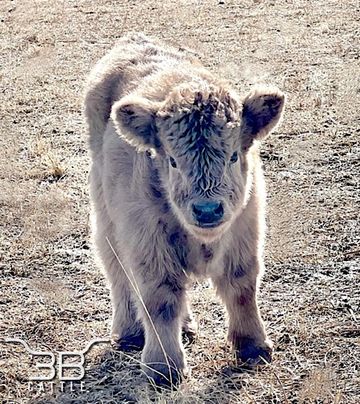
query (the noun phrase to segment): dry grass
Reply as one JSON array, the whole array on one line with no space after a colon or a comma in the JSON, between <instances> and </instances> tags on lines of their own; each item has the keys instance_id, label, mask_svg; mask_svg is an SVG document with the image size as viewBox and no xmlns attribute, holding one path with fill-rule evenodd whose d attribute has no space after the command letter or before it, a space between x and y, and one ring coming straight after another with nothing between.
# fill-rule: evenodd
<instances>
[{"instance_id":1,"label":"dry grass","mask_svg":"<svg viewBox=\"0 0 360 404\"><path fill-rule=\"evenodd\" d=\"M49 349L53 351L83 349L89 340L108 335L111 309L105 281L96 268L89 244L87 179L88 161L81 108L82 85L89 69L125 31L138 30L193 49L201 54L206 65L233 81L241 93L245 93L251 84L260 81L274 82L288 94L288 103L283 126L265 144L262 151L269 192L269 234L266 255L267 268L261 293L261 307L276 348L274 362L261 371L240 373L232 367L232 355L225 341L226 320L223 308L208 284L196 284L192 292L193 307L200 327L196 341L186 348L192 374L177 392L156 392L147 384L139 366L140 355L126 356L105 345L94 347L87 357L86 391L28 392L26 383L34 365L21 347L0 344L0 401L6 403L116 403L120 402L195 403L356 403L360 401L359 350L360 188L360 132L359 2L333 0L310 2L304 0L254 1L149 1L145 2L100 0L95 2L62 0L8 1L0 2L0 186L0 336L24 338L36 349Z\"/></svg>"}]
</instances>

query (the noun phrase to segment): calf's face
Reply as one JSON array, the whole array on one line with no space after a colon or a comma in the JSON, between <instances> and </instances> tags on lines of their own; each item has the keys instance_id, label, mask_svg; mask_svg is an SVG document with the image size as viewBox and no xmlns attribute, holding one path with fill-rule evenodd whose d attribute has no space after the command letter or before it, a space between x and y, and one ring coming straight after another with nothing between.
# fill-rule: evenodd
<instances>
[{"instance_id":1,"label":"calf's face","mask_svg":"<svg viewBox=\"0 0 360 404\"><path fill-rule=\"evenodd\" d=\"M157 158L161 159L161 173L162 186L166 191L173 210L184 227L197 238L206 242L210 242L218 238L228 228L245 205L250 194L252 182L252 170L251 147L253 143L266 137L279 121L284 106L284 96L275 88L259 88L252 91L241 104L235 95L224 89L196 90L191 86L174 89L164 102L152 102L141 97L127 96L113 105L112 116L119 134L140 150L149 149L155 150Z\"/></svg>"}]
</instances>

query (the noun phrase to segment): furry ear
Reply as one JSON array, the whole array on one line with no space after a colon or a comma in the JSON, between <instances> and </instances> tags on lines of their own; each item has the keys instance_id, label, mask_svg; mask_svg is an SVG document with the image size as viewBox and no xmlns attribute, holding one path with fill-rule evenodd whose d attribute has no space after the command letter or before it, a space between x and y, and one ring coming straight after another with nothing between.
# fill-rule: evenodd
<instances>
[{"instance_id":1,"label":"furry ear","mask_svg":"<svg viewBox=\"0 0 360 404\"><path fill-rule=\"evenodd\" d=\"M252 145L254 140L262 140L272 131L279 122L284 108L285 98L284 94L281 91L274 87L261 86L256 88L248 94L243 103L242 119L241 126L241 135L244 149L248 149Z\"/></svg>"},{"instance_id":2,"label":"furry ear","mask_svg":"<svg viewBox=\"0 0 360 404\"><path fill-rule=\"evenodd\" d=\"M142 97L130 95L121 99L114 104L112 108L111 117L118 133L121 137L140 151L160 148L161 144L157 134L157 131L155 123L155 117L159 107L158 103L152 102Z\"/></svg>"}]
</instances>

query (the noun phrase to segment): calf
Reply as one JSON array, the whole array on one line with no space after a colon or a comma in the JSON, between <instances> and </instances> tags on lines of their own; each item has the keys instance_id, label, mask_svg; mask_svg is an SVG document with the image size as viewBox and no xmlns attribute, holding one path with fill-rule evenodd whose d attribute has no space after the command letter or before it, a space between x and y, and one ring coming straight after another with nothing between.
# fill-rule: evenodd
<instances>
[{"instance_id":1,"label":"calf","mask_svg":"<svg viewBox=\"0 0 360 404\"><path fill-rule=\"evenodd\" d=\"M263 270L263 252L265 221L265 190L258 146L280 120L284 104L284 95L274 87L256 87L242 101L228 84L212 75L188 52L166 46L141 34L134 34L122 38L116 47L95 66L88 81L85 102L85 108L92 159L90 183L93 206L93 229L96 246L110 285L113 308L112 337L121 349L143 348L142 361L145 372L159 385L179 382L186 371L186 361L181 338L182 331L193 332L194 324L187 298L187 288L193 276L210 277L229 314L228 338L234 348L239 363L257 364L271 359L272 345L266 334L256 301L259 278Z\"/></svg>"}]
</instances>

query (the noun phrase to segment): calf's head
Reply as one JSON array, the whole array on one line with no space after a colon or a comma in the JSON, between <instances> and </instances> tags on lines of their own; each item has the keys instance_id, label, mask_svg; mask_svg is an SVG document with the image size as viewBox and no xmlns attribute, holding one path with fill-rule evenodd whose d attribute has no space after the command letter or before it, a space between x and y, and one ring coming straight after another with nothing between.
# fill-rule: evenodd
<instances>
[{"instance_id":1,"label":"calf's head","mask_svg":"<svg viewBox=\"0 0 360 404\"><path fill-rule=\"evenodd\" d=\"M201 241L210 242L218 238L231 224L246 204L251 192L252 178L252 154L256 144L267 136L280 120L284 104L284 96L277 88L265 87L254 88L241 103L231 90L197 83L187 83L173 89L164 101L151 101L140 96L128 95L113 105L112 118L119 133L122 137L139 150L152 150L159 162L162 185L166 191L174 212L185 228Z\"/></svg>"}]
</instances>

